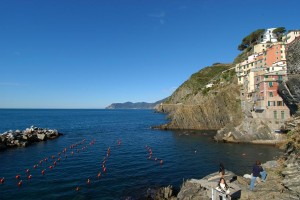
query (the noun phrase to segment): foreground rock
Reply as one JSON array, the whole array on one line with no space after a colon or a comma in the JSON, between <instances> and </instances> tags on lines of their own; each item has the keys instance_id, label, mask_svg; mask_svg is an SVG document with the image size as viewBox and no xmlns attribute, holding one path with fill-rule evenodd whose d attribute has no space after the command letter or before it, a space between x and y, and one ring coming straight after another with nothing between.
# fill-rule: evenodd
<instances>
[{"instance_id":1,"label":"foreground rock","mask_svg":"<svg viewBox=\"0 0 300 200\"><path fill-rule=\"evenodd\" d=\"M18 130L12 131L12 130L4 132L5 133L0 134L0 150L4 150L8 148L21 147L26 147L31 144L36 142L45 141L49 139L53 139L58 137L62 135L62 134L57 131L58 130L45 129L32 126L30 128L26 128L26 129L22 131Z\"/></svg>"},{"instance_id":2,"label":"foreground rock","mask_svg":"<svg viewBox=\"0 0 300 200\"><path fill-rule=\"evenodd\" d=\"M267 171L268 175L266 182L262 182L258 179L256 183L254 191L249 191L250 179L235 175L233 172L227 171L224 178L229 186L230 193L231 199L252 200L264 200L269 199L282 200L299 199L299 183L300 179L299 171L295 170L295 162L293 161L290 169L284 167L283 163L279 161L269 161L263 165L264 169ZM171 200L175 199L180 200L212 200L212 189L216 188L219 179L218 172L216 172L201 179L192 179L185 181L176 197L174 196L163 196L166 198L154 198L157 199L167 199ZM282 169L286 169L282 172L289 173L293 178L294 182L291 182L291 177L287 178L286 182L290 185L285 185L285 180L280 173ZM218 195L216 195L214 199L218 199Z\"/></svg>"}]
</instances>

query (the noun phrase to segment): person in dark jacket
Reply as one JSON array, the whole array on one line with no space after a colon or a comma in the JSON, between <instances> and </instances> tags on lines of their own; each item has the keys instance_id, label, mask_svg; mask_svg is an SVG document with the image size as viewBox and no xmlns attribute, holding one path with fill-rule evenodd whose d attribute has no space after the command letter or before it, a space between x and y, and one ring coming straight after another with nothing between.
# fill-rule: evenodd
<instances>
[{"instance_id":1,"label":"person in dark jacket","mask_svg":"<svg viewBox=\"0 0 300 200\"><path fill-rule=\"evenodd\" d=\"M265 182L266 177L266 173L263 169L261 165L261 163L258 159L253 167L252 172L252 176L250 186L250 190L253 191L255 182L257 177L261 177L263 182L264 180Z\"/></svg>"}]
</instances>

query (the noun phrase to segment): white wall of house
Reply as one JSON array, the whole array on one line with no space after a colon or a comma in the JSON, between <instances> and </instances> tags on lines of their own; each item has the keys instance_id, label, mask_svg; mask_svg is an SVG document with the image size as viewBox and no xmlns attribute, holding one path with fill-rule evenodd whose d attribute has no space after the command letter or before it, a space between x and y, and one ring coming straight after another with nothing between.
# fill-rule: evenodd
<instances>
[{"instance_id":1,"label":"white wall of house","mask_svg":"<svg viewBox=\"0 0 300 200\"><path fill-rule=\"evenodd\" d=\"M284 36L283 35L283 39L282 41L286 42L288 44L295 40L295 38L300 36L300 30L293 30L289 32L289 33Z\"/></svg>"},{"instance_id":2,"label":"white wall of house","mask_svg":"<svg viewBox=\"0 0 300 200\"><path fill-rule=\"evenodd\" d=\"M275 42L277 42L277 38L275 34L273 34L273 30L277 28L270 28L266 30L262 35L260 39L260 43Z\"/></svg>"}]
</instances>

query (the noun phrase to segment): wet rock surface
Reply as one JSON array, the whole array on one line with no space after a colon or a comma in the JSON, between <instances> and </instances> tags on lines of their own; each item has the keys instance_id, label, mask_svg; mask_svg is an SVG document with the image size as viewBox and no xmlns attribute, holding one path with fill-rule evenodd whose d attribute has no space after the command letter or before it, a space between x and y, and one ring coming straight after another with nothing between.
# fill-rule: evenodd
<instances>
[{"instance_id":1,"label":"wet rock surface","mask_svg":"<svg viewBox=\"0 0 300 200\"><path fill-rule=\"evenodd\" d=\"M12 131L14 130L10 130L0 134L0 150L5 150L8 148L22 147L26 147L34 143L48 140L49 139L54 139L62 135L62 134L57 131L57 130L38 128L40 127L31 126L30 128L26 128L26 129L22 131L18 130Z\"/></svg>"}]
</instances>

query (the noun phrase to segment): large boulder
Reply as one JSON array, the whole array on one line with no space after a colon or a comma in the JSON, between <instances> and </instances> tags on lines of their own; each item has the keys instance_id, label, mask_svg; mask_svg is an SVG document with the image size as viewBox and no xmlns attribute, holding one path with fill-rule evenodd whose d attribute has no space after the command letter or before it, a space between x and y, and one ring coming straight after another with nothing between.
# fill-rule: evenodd
<instances>
[{"instance_id":1,"label":"large boulder","mask_svg":"<svg viewBox=\"0 0 300 200\"><path fill-rule=\"evenodd\" d=\"M46 134L42 133L38 133L37 136L40 141L43 141L47 139Z\"/></svg>"}]
</instances>

